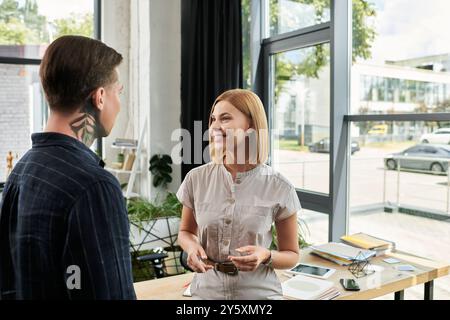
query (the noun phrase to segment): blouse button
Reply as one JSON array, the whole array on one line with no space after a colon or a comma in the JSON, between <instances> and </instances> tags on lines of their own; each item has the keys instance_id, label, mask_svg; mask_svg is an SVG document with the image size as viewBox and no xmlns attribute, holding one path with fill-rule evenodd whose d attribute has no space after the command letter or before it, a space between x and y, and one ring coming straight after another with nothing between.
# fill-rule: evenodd
<instances>
[{"instance_id":1,"label":"blouse button","mask_svg":"<svg viewBox=\"0 0 450 320\"><path fill-rule=\"evenodd\" d=\"M225 222L227 225L231 223L231 220L230 219L226 219Z\"/></svg>"},{"instance_id":2,"label":"blouse button","mask_svg":"<svg viewBox=\"0 0 450 320\"><path fill-rule=\"evenodd\" d=\"M230 198L229 200L233 205L235 203L235 199L234 198Z\"/></svg>"},{"instance_id":3,"label":"blouse button","mask_svg":"<svg viewBox=\"0 0 450 320\"><path fill-rule=\"evenodd\" d=\"M224 240L223 243L225 246L228 246L230 241L228 240Z\"/></svg>"}]
</instances>

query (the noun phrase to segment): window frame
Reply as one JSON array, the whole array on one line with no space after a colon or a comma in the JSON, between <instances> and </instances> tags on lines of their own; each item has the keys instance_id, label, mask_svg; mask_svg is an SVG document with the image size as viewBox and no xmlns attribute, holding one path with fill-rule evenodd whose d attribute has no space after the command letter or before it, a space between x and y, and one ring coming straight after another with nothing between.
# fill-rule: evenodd
<instances>
[{"instance_id":1,"label":"window frame","mask_svg":"<svg viewBox=\"0 0 450 320\"><path fill-rule=\"evenodd\" d=\"M263 39L268 27L268 0L253 0L251 11L252 30L258 30L254 25L259 24L259 31L251 34L252 66L252 89L262 97L270 125L273 118L270 102L270 71L270 55L285 51L303 48L325 43L330 43L330 153L329 176L329 191L328 195L297 189L297 194L302 204L303 208L329 215L329 232L328 237L330 241L336 241L348 231L348 183L349 161L351 149L351 141L349 133L350 121L344 121L344 117L350 113L350 80L352 45L352 15L351 0L331 0L331 20L327 22Z\"/></svg>"},{"instance_id":2,"label":"window frame","mask_svg":"<svg viewBox=\"0 0 450 320\"><path fill-rule=\"evenodd\" d=\"M272 76L272 56L283 52L301 49L331 42L331 22L327 22L319 25L313 26L268 38L262 41L263 61L264 61L263 72L264 74L263 79L263 102L268 116L269 132L273 131L272 120L274 116L271 98L272 86L271 80ZM330 211L330 192L327 194L297 189L297 194L304 208L315 211L328 214ZM272 164L273 144L271 144L269 159L269 163ZM331 152L330 154L330 163L331 161ZM330 53L331 51L331 43L330 45Z\"/></svg>"}]
</instances>

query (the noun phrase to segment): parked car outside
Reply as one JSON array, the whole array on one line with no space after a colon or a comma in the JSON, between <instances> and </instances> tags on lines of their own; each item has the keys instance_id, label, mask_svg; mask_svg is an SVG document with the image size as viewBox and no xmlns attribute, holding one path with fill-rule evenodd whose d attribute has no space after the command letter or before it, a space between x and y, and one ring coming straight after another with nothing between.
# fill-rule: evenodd
<instances>
[{"instance_id":1,"label":"parked car outside","mask_svg":"<svg viewBox=\"0 0 450 320\"><path fill-rule=\"evenodd\" d=\"M441 128L433 132L422 135L420 139L421 143L442 144L450 144L450 128Z\"/></svg>"},{"instance_id":2,"label":"parked car outside","mask_svg":"<svg viewBox=\"0 0 450 320\"><path fill-rule=\"evenodd\" d=\"M310 152L325 153L329 153L330 151L330 142L329 138L325 138L313 143L308 145L309 149ZM355 152L360 151L360 147L358 142L356 141L352 141L351 146L351 154L353 155Z\"/></svg>"},{"instance_id":3,"label":"parked car outside","mask_svg":"<svg viewBox=\"0 0 450 320\"><path fill-rule=\"evenodd\" d=\"M425 171L434 174L443 174L447 172L450 159L450 145L430 144L418 144L401 152L388 155L384 160L386 168L390 170L396 170L399 160L400 162L400 169L415 170ZM401 160L397 158L401 156ZM448 162L444 160L448 158Z\"/></svg>"}]
</instances>

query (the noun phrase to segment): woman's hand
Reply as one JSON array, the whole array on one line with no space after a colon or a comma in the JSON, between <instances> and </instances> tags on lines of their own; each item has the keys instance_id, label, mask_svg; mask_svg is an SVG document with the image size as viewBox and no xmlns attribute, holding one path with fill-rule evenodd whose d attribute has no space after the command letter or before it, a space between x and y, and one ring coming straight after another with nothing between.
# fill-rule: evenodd
<instances>
[{"instance_id":1,"label":"woman's hand","mask_svg":"<svg viewBox=\"0 0 450 320\"><path fill-rule=\"evenodd\" d=\"M188 254L187 263L190 268L194 271L198 273L203 273L209 270L209 269L213 269L213 265L209 265L202 261L207 259L207 256L203 248L199 245L195 245L192 249L187 252Z\"/></svg>"},{"instance_id":2,"label":"woman's hand","mask_svg":"<svg viewBox=\"0 0 450 320\"><path fill-rule=\"evenodd\" d=\"M244 256L230 256L228 257L236 266L240 271L252 271L256 270L259 265L263 262L269 259L271 252L267 249L263 247L253 246L245 246L235 250L241 253L248 253Z\"/></svg>"}]
</instances>

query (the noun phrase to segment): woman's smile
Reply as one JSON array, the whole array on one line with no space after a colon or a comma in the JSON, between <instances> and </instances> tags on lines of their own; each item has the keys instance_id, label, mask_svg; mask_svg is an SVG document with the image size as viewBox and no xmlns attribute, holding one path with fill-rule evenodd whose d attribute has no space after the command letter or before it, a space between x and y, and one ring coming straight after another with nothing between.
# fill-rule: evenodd
<instances>
[{"instance_id":1,"label":"woman's smile","mask_svg":"<svg viewBox=\"0 0 450 320\"><path fill-rule=\"evenodd\" d=\"M226 134L219 130L215 130L212 134L213 141L216 142L223 142L226 137Z\"/></svg>"}]
</instances>

